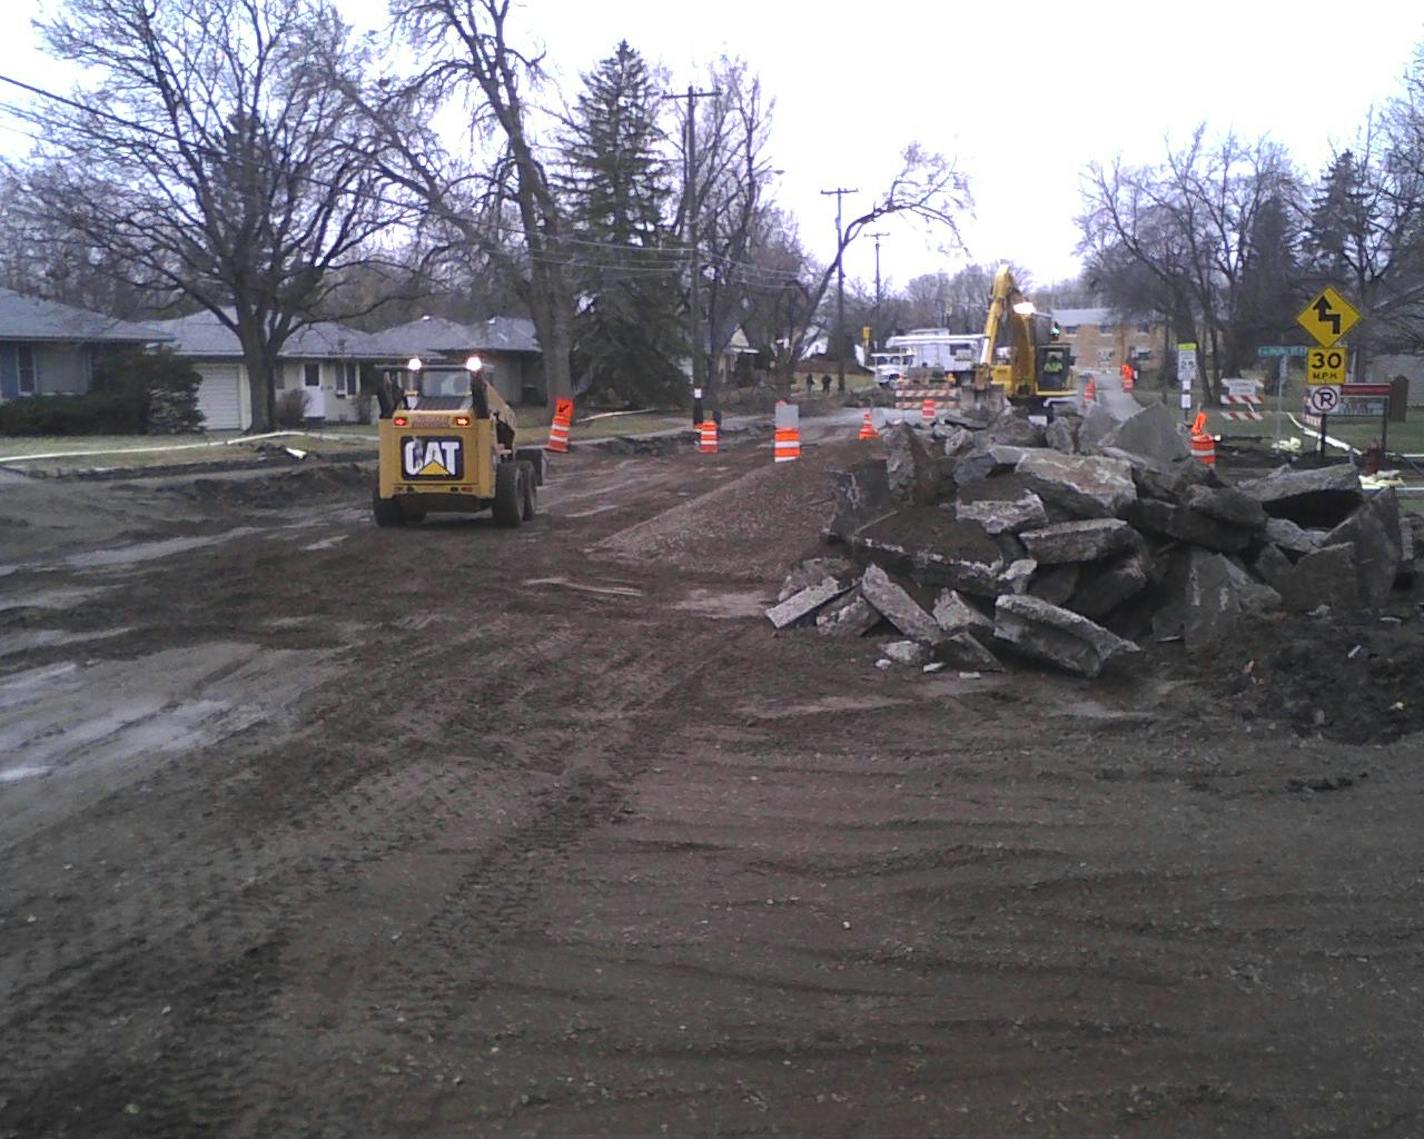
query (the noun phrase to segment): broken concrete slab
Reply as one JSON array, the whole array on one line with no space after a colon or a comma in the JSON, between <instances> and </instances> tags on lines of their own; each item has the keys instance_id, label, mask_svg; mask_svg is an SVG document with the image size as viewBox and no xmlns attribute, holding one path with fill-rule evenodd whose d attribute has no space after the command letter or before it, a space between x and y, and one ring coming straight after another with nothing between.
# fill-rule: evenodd
<instances>
[{"instance_id":1,"label":"broken concrete slab","mask_svg":"<svg viewBox=\"0 0 1424 1139\"><path fill-rule=\"evenodd\" d=\"M825 534L833 540L847 541L860 529L894 512L898 506L890 492L886 463L882 460L872 460L847 470L832 472L833 515Z\"/></svg>"},{"instance_id":2,"label":"broken concrete slab","mask_svg":"<svg viewBox=\"0 0 1424 1139\"><path fill-rule=\"evenodd\" d=\"M994 653L983 644L975 634L965 631L953 635L936 647L935 654L939 659L960 669L983 672L1003 672L1003 666Z\"/></svg>"},{"instance_id":3,"label":"broken concrete slab","mask_svg":"<svg viewBox=\"0 0 1424 1139\"><path fill-rule=\"evenodd\" d=\"M944 458L933 453L928 446L927 437L909 423L901 422L882 432L886 456L886 474L891 495L903 502L918 504L933 503L953 484L949 477L951 469Z\"/></svg>"},{"instance_id":4,"label":"broken concrete slab","mask_svg":"<svg viewBox=\"0 0 1424 1139\"><path fill-rule=\"evenodd\" d=\"M1106 457L1115 457L1129 462L1133 467L1133 476L1141 498L1153 498L1176 502L1182 500L1192 487L1214 485L1215 477L1211 469L1192 458L1167 465L1154 465L1133 457L1126 452L1109 450Z\"/></svg>"},{"instance_id":5,"label":"broken concrete slab","mask_svg":"<svg viewBox=\"0 0 1424 1139\"><path fill-rule=\"evenodd\" d=\"M1119 424L1098 442L1101 448L1116 448L1144 457L1153 463L1167 465L1190 457L1190 446L1182 431L1177 413L1163 404L1154 404L1145 407Z\"/></svg>"},{"instance_id":6,"label":"broken concrete slab","mask_svg":"<svg viewBox=\"0 0 1424 1139\"><path fill-rule=\"evenodd\" d=\"M1118 556L1098 565L1085 566L1079 578L1079 587L1063 607L1095 620L1105 618L1121 605L1141 592L1149 584L1149 565L1147 556L1143 551L1136 550Z\"/></svg>"},{"instance_id":7,"label":"broken concrete slab","mask_svg":"<svg viewBox=\"0 0 1424 1139\"><path fill-rule=\"evenodd\" d=\"M1359 580L1355 559L1355 546L1348 542L1323 547L1305 555L1296 563L1288 577L1276 587L1281 594L1285 607L1294 612L1312 612L1323 605L1334 611L1353 612L1359 608Z\"/></svg>"},{"instance_id":8,"label":"broken concrete slab","mask_svg":"<svg viewBox=\"0 0 1424 1139\"><path fill-rule=\"evenodd\" d=\"M1081 573L1080 565L1074 563L1058 565L1040 568L1029 588L1030 594L1054 605L1064 606L1077 589Z\"/></svg>"},{"instance_id":9,"label":"broken concrete slab","mask_svg":"<svg viewBox=\"0 0 1424 1139\"><path fill-rule=\"evenodd\" d=\"M1024 654L1053 664L1070 672L1087 677L1097 677L1109 663L1118 657L1141 651L1137 645L1117 636L1086 617L1031 596L1005 595L997 599L995 614L995 636Z\"/></svg>"},{"instance_id":10,"label":"broken concrete slab","mask_svg":"<svg viewBox=\"0 0 1424 1139\"><path fill-rule=\"evenodd\" d=\"M905 640L887 643L881 648L884 656L894 662L906 666L920 667L930 662L931 652L927 646L912 640Z\"/></svg>"},{"instance_id":11,"label":"broken concrete slab","mask_svg":"<svg viewBox=\"0 0 1424 1139\"><path fill-rule=\"evenodd\" d=\"M1014 534L1026 529L1034 529L1048 524L1048 517L1042 500L1032 491L1025 489L1014 499L977 499L968 502L956 501L954 508L958 520L976 522L992 535L1007 533Z\"/></svg>"},{"instance_id":12,"label":"broken concrete slab","mask_svg":"<svg viewBox=\"0 0 1424 1139\"><path fill-rule=\"evenodd\" d=\"M847 559L838 557L808 558L792 567L784 581L778 595L778 602L784 601L793 595L821 582L829 576L849 586L859 572L857 567Z\"/></svg>"},{"instance_id":13,"label":"broken concrete slab","mask_svg":"<svg viewBox=\"0 0 1424 1139\"><path fill-rule=\"evenodd\" d=\"M1141 544L1141 537L1128 523L1116 518L1098 518L1089 520L1061 523L1020 533L1019 537L1032 557L1043 565L1095 561L1129 550Z\"/></svg>"},{"instance_id":14,"label":"broken concrete slab","mask_svg":"<svg viewBox=\"0 0 1424 1139\"><path fill-rule=\"evenodd\" d=\"M1117 516L1138 497L1129 465L1116 460L1093 456L1069 456L1046 448L1027 452L1014 469L1046 504L1056 504L1082 518L1104 518Z\"/></svg>"},{"instance_id":15,"label":"broken concrete slab","mask_svg":"<svg viewBox=\"0 0 1424 1139\"><path fill-rule=\"evenodd\" d=\"M1323 540L1327 532L1318 530L1307 530L1286 519L1268 517L1264 529L1264 539L1283 550L1290 553L1303 554L1311 552L1324 544Z\"/></svg>"},{"instance_id":16,"label":"broken concrete slab","mask_svg":"<svg viewBox=\"0 0 1424 1139\"><path fill-rule=\"evenodd\" d=\"M1306 528L1332 528L1342 522L1357 509L1363 499L1358 473L1352 464L1345 463L1310 469L1280 471L1261 479L1238 483L1237 489L1258 502L1274 517L1288 519Z\"/></svg>"},{"instance_id":17,"label":"broken concrete slab","mask_svg":"<svg viewBox=\"0 0 1424 1139\"><path fill-rule=\"evenodd\" d=\"M906 637L932 646L945 639L945 634L933 617L923 609L905 589L896 583L877 565L871 564L866 570L860 584L862 594L866 601Z\"/></svg>"},{"instance_id":18,"label":"broken concrete slab","mask_svg":"<svg viewBox=\"0 0 1424 1139\"><path fill-rule=\"evenodd\" d=\"M943 631L951 636L961 632L979 632L987 635L992 633L993 623L991 619L970 603L957 590L947 589L939 594L933 606L933 617Z\"/></svg>"},{"instance_id":19,"label":"broken concrete slab","mask_svg":"<svg viewBox=\"0 0 1424 1139\"><path fill-rule=\"evenodd\" d=\"M825 604L847 590L835 577L827 577L815 585L805 588L764 612L776 629L786 628L811 616Z\"/></svg>"},{"instance_id":20,"label":"broken concrete slab","mask_svg":"<svg viewBox=\"0 0 1424 1139\"><path fill-rule=\"evenodd\" d=\"M1268 517L1263 506L1256 500L1238 490L1231 488L1217 488L1205 486L1194 486L1187 490L1184 500L1186 506L1216 520L1251 531L1258 530L1266 525Z\"/></svg>"},{"instance_id":21,"label":"broken concrete slab","mask_svg":"<svg viewBox=\"0 0 1424 1139\"><path fill-rule=\"evenodd\" d=\"M1196 653L1214 649L1227 642L1239 628L1241 605L1237 584L1226 556L1198 549L1192 551L1185 598L1184 635L1188 651Z\"/></svg>"},{"instance_id":22,"label":"broken concrete slab","mask_svg":"<svg viewBox=\"0 0 1424 1139\"><path fill-rule=\"evenodd\" d=\"M931 433L932 437L942 442L942 450L945 458L956 459L973 451L980 444L976 434L962 428L936 424Z\"/></svg>"},{"instance_id":23,"label":"broken concrete slab","mask_svg":"<svg viewBox=\"0 0 1424 1139\"><path fill-rule=\"evenodd\" d=\"M1038 567L1038 562L1031 558L1021 558L1011 562L1000 575L999 588L1001 592L1021 594L1026 592L1033 575Z\"/></svg>"},{"instance_id":24,"label":"broken concrete slab","mask_svg":"<svg viewBox=\"0 0 1424 1139\"><path fill-rule=\"evenodd\" d=\"M1236 559L1227 557L1228 572L1237 590L1243 612L1252 615L1264 615L1281 609L1283 604L1281 595L1274 587L1255 578L1243 563Z\"/></svg>"},{"instance_id":25,"label":"broken concrete slab","mask_svg":"<svg viewBox=\"0 0 1424 1139\"><path fill-rule=\"evenodd\" d=\"M1417 528L1418 515L1401 515L1401 551L1396 581L1397 585L1405 587L1412 585L1415 573L1416 550L1419 542L1419 532Z\"/></svg>"},{"instance_id":26,"label":"broken concrete slab","mask_svg":"<svg viewBox=\"0 0 1424 1139\"><path fill-rule=\"evenodd\" d=\"M1276 545L1267 543L1258 554L1253 564L1256 575L1281 596L1294 569L1294 565L1287 555Z\"/></svg>"},{"instance_id":27,"label":"broken concrete slab","mask_svg":"<svg viewBox=\"0 0 1424 1139\"><path fill-rule=\"evenodd\" d=\"M1331 531L1325 540L1325 545L1348 543L1354 545L1360 604L1366 610L1378 612L1387 605L1396 578L1402 546L1398 501L1391 488L1370 496L1351 517Z\"/></svg>"},{"instance_id":28,"label":"broken concrete slab","mask_svg":"<svg viewBox=\"0 0 1424 1139\"><path fill-rule=\"evenodd\" d=\"M1247 549L1252 540L1252 531L1234 526L1185 507L1154 499L1140 499L1128 507L1125 513L1126 520L1139 531L1160 535L1224 553L1239 553Z\"/></svg>"},{"instance_id":29,"label":"broken concrete slab","mask_svg":"<svg viewBox=\"0 0 1424 1139\"><path fill-rule=\"evenodd\" d=\"M852 638L864 635L880 624L884 618L863 598L858 586L827 604L816 616L817 631L826 636Z\"/></svg>"},{"instance_id":30,"label":"broken concrete slab","mask_svg":"<svg viewBox=\"0 0 1424 1139\"><path fill-rule=\"evenodd\" d=\"M1045 446L1066 454L1073 455L1078 453L1078 432L1082 421L1077 417L1056 417L1047 427L1044 436Z\"/></svg>"},{"instance_id":31,"label":"broken concrete slab","mask_svg":"<svg viewBox=\"0 0 1424 1139\"><path fill-rule=\"evenodd\" d=\"M1101 442L1116 430L1120 421L1103 404L1095 403L1086 409L1078 432L1078 446L1080 453L1087 454L1095 453Z\"/></svg>"},{"instance_id":32,"label":"broken concrete slab","mask_svg":"<svg viewBox=\"0 0 1424 1139\"><path fill-rule=\"evenodd\" d=\"M1007 409L989 425L988 434L991 444L999 444L1025 448L1035 448L1044 446L1045 436L1044 428L1029 421L1027 417L1012 409Z\"/></svg>"}]
</instances>

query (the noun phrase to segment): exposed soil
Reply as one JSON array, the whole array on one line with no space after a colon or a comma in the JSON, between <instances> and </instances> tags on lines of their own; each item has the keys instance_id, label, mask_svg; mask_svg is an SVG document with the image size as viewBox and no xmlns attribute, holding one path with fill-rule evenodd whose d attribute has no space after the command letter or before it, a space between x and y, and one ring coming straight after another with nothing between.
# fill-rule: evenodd
<instances>
[{"instance_id":1,"label":"exposed soil","mask_svg":"<svg viewBox=\"0 0 1424 1139\"><path fill-rule=\"evenodd\" d=\"M821 549L829 469L866 453L851 423L808 435L803 460L774 467L765 440L706 456L574 454L552 468L536 522L514 532L456 517L396 531L369 524L367 471L165 484L0 484L0 1136L1211 1136L1424 1135L1424 763L1419 740L1424 623L1406 608L1399 625L1263 625L1213 661L1157 645L1131 674L1093 683L1026 669L984 679L873 668L878 645L773 630L761 616L790 561Z\"/></svg>"}]
</instances>

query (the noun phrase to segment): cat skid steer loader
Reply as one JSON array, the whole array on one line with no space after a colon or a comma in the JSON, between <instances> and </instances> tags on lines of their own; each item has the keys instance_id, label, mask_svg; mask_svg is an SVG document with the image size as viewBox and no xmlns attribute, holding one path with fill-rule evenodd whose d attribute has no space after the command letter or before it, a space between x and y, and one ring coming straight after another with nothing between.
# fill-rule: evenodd
<instances>
[{"instance_id":1,"label":"cat skid steer loader","mask_svg":"<svg viewBox=\"0 0 1424 1139\"><path fill-rule=\"evenodd\" d=\"M416 357L409 362L402 383L389 375L378 389L379 466L373 497L373 515L377 526L399 526L423 520L429 513L475 513L490 509L496 526L515 527L533 518L544 471L542 448L515 449L516 420L513 411L485 377L479 357L471 356L463 367L427 367Z\"/></svg>"}]
</instances>

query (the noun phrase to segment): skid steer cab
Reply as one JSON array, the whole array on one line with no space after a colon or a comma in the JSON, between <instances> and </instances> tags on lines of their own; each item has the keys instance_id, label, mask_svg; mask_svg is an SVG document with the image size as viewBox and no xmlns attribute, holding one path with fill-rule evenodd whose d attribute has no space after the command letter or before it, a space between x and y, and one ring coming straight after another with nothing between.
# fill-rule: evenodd
<instances>
[{"instance_id":1,"label":"skid steer cab","mask_svg":"<svg viewBox=\"0 0 1424 1139\"><path fill-rule=\"evenodd\" d=\"M470 356L463 366L427 365L413 357L404 370L388 374L378 388L379 465L373 496L373 517L378 526L398 526L418 522L433 513L476 513L489 510L497 527L515 527L535 517L538 487L543 484L544 458L542 448L515 449L516 420L512 410L490 383L478 356Z\"/></svg>"}]
</instances>

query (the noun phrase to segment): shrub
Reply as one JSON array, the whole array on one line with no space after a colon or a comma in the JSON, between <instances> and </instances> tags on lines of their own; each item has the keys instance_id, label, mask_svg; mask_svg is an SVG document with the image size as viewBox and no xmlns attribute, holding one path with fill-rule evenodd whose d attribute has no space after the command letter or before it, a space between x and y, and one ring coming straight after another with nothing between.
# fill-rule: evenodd
<instances>
[{"instance_id":1,"label":"shrub","mask_svg":"<svg viewBox=\"0 0 1424 1139\"><path fill-rule=\"evenodd\" d=\"M136 400L141 410L138 432L169 434L202 429L202 415L198 409L197 392L202 377L190 364L178 358L168 348L150 352L139 349L125 349L110 353L100 359L95 368L93 394L109 394Z\"/></svg>"},{"instance_id":2,"label":"shrub","mask_svg":"<svg viewBox=\"0 0 1424 1139\"><path fill-rule=\"evenodd\" d=\"M144 431L147 400L141 393L109 392L93 392L77 395L33 396L0 403L0 434L19 435L59 435L138 434Z\"/></svg>"}]
</instances>

